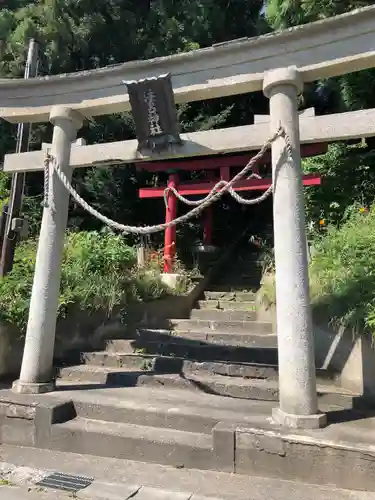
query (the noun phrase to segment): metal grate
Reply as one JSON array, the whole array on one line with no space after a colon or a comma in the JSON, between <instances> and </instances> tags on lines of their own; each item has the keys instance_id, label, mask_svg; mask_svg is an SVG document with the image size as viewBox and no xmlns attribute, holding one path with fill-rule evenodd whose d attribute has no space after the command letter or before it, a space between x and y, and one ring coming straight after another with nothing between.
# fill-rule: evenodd
<instances>
[{"instance_id":1,"label":"metal grate","mask_svg":"<svg viewBox=\"0 0 375 500\"><path fill-rule=\"evenodd\" d=\"M76 476L55 472L54 472L36 484L39 486L48 488L61 490L74 493L84 489L91 485L94 480L95 479L86 477Z\"/></svg>"}]
</instances>

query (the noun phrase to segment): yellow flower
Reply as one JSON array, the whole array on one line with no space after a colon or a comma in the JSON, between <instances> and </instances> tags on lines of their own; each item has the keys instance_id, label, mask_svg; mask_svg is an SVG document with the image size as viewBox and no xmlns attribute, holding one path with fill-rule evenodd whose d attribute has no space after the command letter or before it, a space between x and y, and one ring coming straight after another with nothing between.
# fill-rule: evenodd
<instances>
[{"instance_id":1,"label":"yellow flower","mask_svg":"<svg viewBox=\"0 0 375 500\"><path fill-rule=\"evenodd\" d=\"M364 213L368 212L368 209L365 207L361 207L359 210L360 213Z\"/></svg>"},{"instance_id":2,"label":"yellow flower","mask_svg":"<svg viewBox=\"0 0 375 500\"><path fill-rule=\"evenodd\" d=\"M324 226L325 224L325 219L320 219L319 224L320 226Z\"/></svg>"}]
</instances>

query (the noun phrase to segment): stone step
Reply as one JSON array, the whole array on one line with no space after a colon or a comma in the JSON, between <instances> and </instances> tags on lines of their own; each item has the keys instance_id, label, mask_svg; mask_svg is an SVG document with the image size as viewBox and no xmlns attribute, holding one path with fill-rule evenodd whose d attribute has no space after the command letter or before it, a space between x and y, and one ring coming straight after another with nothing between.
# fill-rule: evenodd
<instances>
[{"instance_id":1,"label":"stone step","mask_svg":"<svg viewBox=\"0 0 375 500\"><path fill-rule=\"evenodd\" d=\"M141 376L138 381L138 385L160 387L161 384L165 387L203 391L212 394L241 399L268 401L278 401L279 397L278 383L276 380L256 379L249 379L234 377L200 373L187 376L183 376L176 374L157 374L150 376ZM353 395L339 390L336 386L323 383L318 386L318 398L320 403L334 405L347 408L351 408L353 403Z\"/></svg>"},{"instance_id":2,"label":"stone step","mask_svg":"<svg viewBox=\"0 0 375 500\"><path fill-rule=\"evenodd\" d=\"M78 417L66 423L52 425L49 448L60 451L67 451L79 454L84 454L133 460L185 468L214 469L212 446L212 436L205 434L132 424L103 421Z\"/></svg>"},{"instance_id":3,"label":"stone step","mask_svg":"<svg viewBox=\"0 0 375 500\"><path fill-rule=\"evenodd\" d=\"M210 332L180 331L176 331L161 329L138 329L136 337L129 339L111 339L107 340L104 346L104 350L111 352L133 352L137 347L141 348L146 344L153 342L160 343L165 343L184 344L194 346L199 345L223 345L235 347L236 346L245 348L250 346L257 347L273 347L277 348L277 334L239 334L228 332L210 331Z\"/></svg>"},{"instance_id":4,"label":"stone step","mask_svg":"<svg viewBox=\"0 0 375 500\"><path fill-rule=\"evenodd\" d=\"M233 311L231 310L209 309L192 309L190 317L193 319L200 319L214 321L255 321L257 316L255 311L237 310Z\"/></svg>"},{"instance_id":5,"label":"stone step","mask_svg":"<svg viewBox=\"0 0 375 500\"><path fill-rule=\"evenodd\" d=\"M152 371L158 373L182 373L187 374L192 372L203 371L215 374L252 378L277 378L277 351L273 349L255 349L247 357L251 361L213 361L210 359L197 361L175 356L171 356L147 354L121 353L109 353L105 352L83 353L82 358L83 363L88 365L101 366L113 368L123 368L140 370L145 371Z\"/></svg>"},{"instance_id":6,"label":"stone step","mask_svg":"<svg viewBox=\"0 0 375 500\"><path fill-rule=\"evenodd\" d=\"M249 500L249 491L251 500L373 500L375 487L374 476L374 434L368 420L374 420L373 414L348 422L313 431L294 431L290 429L275 429L269 419L270 411L261 421L244 427L251 428L248 432L243 428L236 433L235 448L235 458L236 474L212 471L186 470L126 460L89 456L83 457L72 453L25 447L2 445L1 458L11 476L12 484L20 480L24 483L26 465L29 472L33 471L47 475L51 469L51 464L58 464L58 472L84 477L95 477L92 492L95 499L120 500L127 498L126 485L142 484L155 489L140 498L154 500L161 499L176 500L180 497L175 493L172 497L165 492L155 495L156 488L186 492L181 498L195 500ZM44 494L35 492L35 498L32 492L13 497L11 493L17 486L11 486L4 500L44 499ZM116 490L112 490L107 487L112 482L116 483ZM77 498L88 497L84 492L77 493ZM221 401L232 399L213 397ZM104 482L107 488L98 488Z\"/></svg>"},{"instance_id":7,"label":"stone step","mask_svg":"<svg viewBox=\"0 0 375 500\"><path fill-rule=\"evenodd\" d=\"M137 372L122 369L85 365L80 365L61 369L62 383L67 384L81 384L85 383L100 384L104 386L139 387L148 387L172 389L183 389L192 390L214 395L242 399L264 401L278 401L279 393L277 380L257 379L252 379L211 374L203 371L193 374L164 374ZM353 407L353 399L358 396L336 386L328 380L323 379L318 375L318 398L321 405L332 405L349 409Z\"/></svg>"},{"instance_id":8,"label":"stone step","mask_svg":"<svg viewBox=\"0 0 375 500\"><path fill-rule=\"evenodd\" d=\"M258 344L243 346L232 346L221 343L210 344L209 342L183 341L175 342L173 336L161 342L157 341L140 339L130 340L122 342L117 342L114 344L123 348L115 350L112 343L110 350L106 350L101 353L102 357L121 355L128 355L133 356L137 355L168 356L175 358L179 357L183 359L187 358L204 361L218 360L239 362L243 361L247 361L259 363L277 363L277 348L276 339L269 340L267 339L263 340L263 337L268 337L268 335L264 335L257 338ZM86 353L88 356L95 355L98 351L91 353Z\"/></svg>"},{"instance_id":9,"label":"stone step","mask_svg":"<svg viewBox=\"0 0 375 500\"><path fill-rule=\"evenodd\" d=\"M256 271L249 273L243 270L239 269L235 273L227 274L219 277L211 284L216 285L224 285L231 284L235 285L240 284L246 284L250 285L255 284L259 284L262 278L262 274L260 271Z\"/></svg>"},{"instance_id":10,"label":"stone step","mask_svg":"<svg viewBox=\"0 0 375 500\"><path fill-rule=\"evenodd\" d=\"M169 356L166 348L162 351L157 345L148 348L149 351L154 347L155 352L138 352L132 353L127 352L123 353L119 352L111 353L105 351L87 352L81 354L81 360L83 364L101 366L113 368L124 368L142 371L152 371L160 373L187 373L193 371L200 370L242 377L258 377L263 365L277 365L277 348L234 348L232 351L225 347L222 351L212 351L211 347L206 348L196 348L185 352L185 356L179 355L185 351L176 348L182 346L177 344L173 353L173 346L168 346ZM276 368L271 368L277 372ZM146 348L141 350L146 351Z\"/></svg>"},{"instance_id":11,"label":"stone step","mask_svg":"<svg viewBox=\"0 0 375 500\"><path fill-rule=\"evenodd\" d=\"M233 321L222 319L215 320L191 319L171 319L169 323L171 328L177 332L181 330L184 331L193 331L197 332L204 331L213 331L243 333L248 333L269 334L273 333L273 324L269 322L255 321Z\"/></svg>"},{"instance_id":12,"label":"stone step","mask_svg":"<svg viewBox=\"0 0 375 500\"><path fill-rule=\"evenodd\" d=\"M208 290L204 292L204 296L206 300L223 300L237 302L251 302L255 300L255 293L253 292L229 291L225 289L217 291L213 290Z\"/></svg>"},{"instance_id":13,"label":"stone step","mask_svg":"<svg viewBox=\"0 0 375 500\"><path fill-rule=\"evenodd\" d=\"M220 292L231 293L235 292L239 294L240 293L254 293L258 291L261 283L253 284L247 286L242 283L238 284L239 285L233 284L229 284L225 283L227 284L213 284L209 286L209 292ZM249 299L244 299L247 300Z\"/></svg>"},{"instance_id":14,"label":"stone step","mask_svg":"<svg viewBox=\"0 0 375 500\"><path fill-rule=\"evenodd\" d=\"M256 312L256 305L254 301L250 301L246 302L247 301L238 302L233 300L217 299L213 299L209 300L202 300L198 301L198 308L202 310L205 309L213 310L232 311L245 311L249 312L254 311Z\"/></svg>"},{"instance_id":15,"label":"stone step","mask_svg":"<svg viewBox=\"0 0 375 500\"><path fill-rule=\"evenodd\" d=\"M109 387L102 389L93 389L89 391L77 388L72 391L60 384L60 394L64 393L64 398L73 400L76 416L90 419L165 428L207 434L211 434L213 428L220 422L252 422L254 415L270 415L271 407L269 403L260 401L234 400L227 398L221 398L203 393L175 389L166 391L158 389L145 387Z\"/></svg>"},{"instance_id":16,"label":"stone step","mask_svg":"<svg viewBox=\"0 0 375 500\"><path fill-rule=\"evenodd\" d=\"M249 267L248 265L239 265L234 269L223 274L222 274L216 278L215 282L226 280L234 279L235 280L239 278L252 279L257 279L261 277L262 273L262 268Z\"/></svg>"},{"instance_id":17,"label":"stone step","mask_svg":"<svg viewBox=\"0 0 375 500\"><path fill-rule=\"evenodd\" d=\"M261 278L254 280L247 280L239 278L231 280L227 279L217 282L213 283L208 287L211 289L215 289L220 291L225 290L233 291L256 292L258 291L261 285Z\"/></svg>"},{"instance_id":18,"label":"stone step","mask_svg":"<svg viewBox=\"0 0 375 500\"><path fill-rule=\"evenodd\" d=\"M278 368L277 364L248 362L239 363L221 362L209 362L188 361L184 367L183 373L189 376L190 374L195 375L208 373L213 375L217 375L233 377L252 378L257 379L278 380ZM270 353L269 356L271 359L274 355Z\"/></svg>"}]
</instances>

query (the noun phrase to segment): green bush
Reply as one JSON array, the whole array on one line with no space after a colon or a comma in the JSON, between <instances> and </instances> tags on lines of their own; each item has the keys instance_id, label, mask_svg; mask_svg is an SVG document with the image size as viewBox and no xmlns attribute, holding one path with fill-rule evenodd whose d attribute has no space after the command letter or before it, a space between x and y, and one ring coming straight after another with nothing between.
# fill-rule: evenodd
<instances>
[{"instance_id":1,"label":"green bush","mask_svg":"<svg viewBox=\"0 0 375 500\"><path fill-rule=\"evenodd\" d=\"M79 232L69 234L66 239L61 270L61 281L58 317L65 317L69 306L74 305L83 310L106 310L109 314L115 306L123 305L140 300L150 300L167 294L167 289L162 284L158 273L154 272L139 271L136 267L136 252L134 248L126 245L122 237L107 232ZM24 330L27 320L35 263L37 242L33 240L29 240L20 245L16 252L15 263L12 272L0 281L0 320L15 324Z\"/></svg>"},{"instance_id":2,"label":"green bush","mask_svg":"<svg viewBox=\"0 0 375 500\"><path fill-rule=\"evenodd\" d=\"M356 205L348 213L346 222L340 227L328 227L325 235L317 239L314 246L314 254L310 267L311 294L314 305L326 311L334 322L349 326L369 333L375 333L375 246L374 242L375 232L375 205L368 211Z\"/></svg>"},{"instance_id":3,"label":"green bush","mask_svg":"<svg viewBox=\"0 0 375 500\"><path fill-rule=\"evenodd\" d=\"M308 225L317 228L320 219L324 219L331 224L339 225L346 220L347 211L355 203L368 205L373 202L375 195L375 171L373 167L375 158L375 151L368 148L367 143L363 142L358 144L350 145L343 143L337 143L329 145L328 152L324 155L303 159L303 169L305 173L319 173L322 177L322 184L318 187L305 187L306 215Z\"/></svg>"},{"instance_id":4,"label":"green bush","mask_svg":"<svg viewBox=\"0 0 375 500\"><path fill-rule=\"evenodd\" d=\"M375 204L369 211L357 205L353 205L346 215L346 220L340 227L334 226L329 226L314 239L313 252L309 268L311 297L313 308L320 311L335 324L346 326L365 333L375 334ZM275 292L274 273L272 268L270 272L266 273L260 294L260 298L267 306L275 302Z\"/></svg>"}]
</instances>

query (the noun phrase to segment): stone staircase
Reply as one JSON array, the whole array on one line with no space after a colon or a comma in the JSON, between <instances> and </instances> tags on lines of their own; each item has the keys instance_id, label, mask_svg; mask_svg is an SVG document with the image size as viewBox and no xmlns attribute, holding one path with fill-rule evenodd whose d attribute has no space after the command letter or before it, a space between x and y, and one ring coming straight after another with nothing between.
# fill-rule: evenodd
<instances>
[{"instance_id":1,"label":"stone staircase","mask_svg":"<svg viewBox=\"0 0 375 500\"><path fill-rule=\"evenodd\" d=\"M256 307L255 294L259 287L260 277L255 254L246 250L238 253L231 265L220 264L222 268L219 278L204 291L187 318L167 320L157 325L144 324L106 339L98 351L77 353L67 365L60 367L56 392L37 396L19 395L5 389L0 392L0 438L3 445L18 445L60 452L67 452L96 457L107 457L159 464L175 468L198 469L278 478L357 489L375 489L375 414L371 409L357 410L357 395L347 392L335 385L334 374L317 369L319 409L327 413L329 424L326 428L312 431L283 428L271 421L270 415L278 400L277 336L272 321L267 322Z\"/></svg>"},{"instance_id":2,"label":"stone staircase","mask_svg":"<svg viewBox=\"0 0 375 500\"><path fill-rule=\"evenodd\" d=\"M259 321L254 298L260 283L260 276L252 252L249 257L240 255L234 264L214 283L204 293L187 319L172 319L162 328L141 326L128 338L108 339L102 351L80 353L81 364L60 369L60 375L62 383L91 383L127 387L142 386L200 390L207 393L244 399L278 401L277 366L277 338L272 322ZM318 369L320 400L342 404L348 402L347 394L339 393L333 382L333 374Z\"/></svg>"},{"instance_id":3,"label":"stone staircase","mask_svg":"<svg viewBox=\"0 0 375 500\"><path fill-rule=\"evenodd\" d=\"M232 434L228 429L237 424L255 427L265 425L278 398L277 338L272 322L259 321L255 303L255 293L261 281L253 253L237 255L236 262L226 268L218 280L205 291L188 318L171 320L157 328L144 325L120 338L107 339L101 351L80 353L80 364L61 367L58 383L59 390L50 397L70 403L69 411L61 417L54 417L48 437L40 446L56 450L152 462L179 467L234 471L234 460L223 459L233 445L228 440ZM344 392L335 386L332 374L318 370L320 408L324 411L351 408L354 395ZM241 472L241 465L238 461L235 469Z\"/></svg>"}]
</instances>

